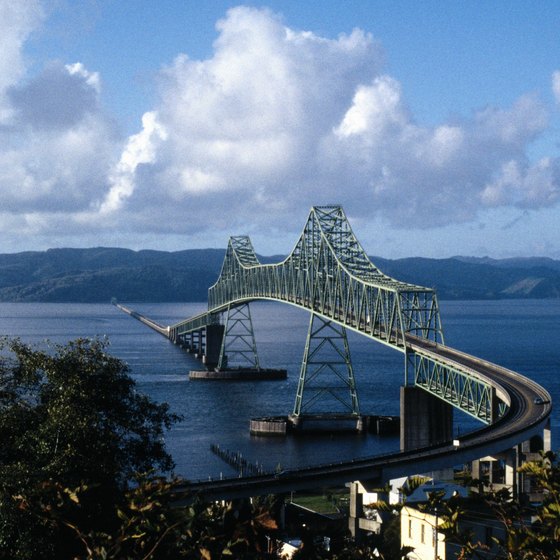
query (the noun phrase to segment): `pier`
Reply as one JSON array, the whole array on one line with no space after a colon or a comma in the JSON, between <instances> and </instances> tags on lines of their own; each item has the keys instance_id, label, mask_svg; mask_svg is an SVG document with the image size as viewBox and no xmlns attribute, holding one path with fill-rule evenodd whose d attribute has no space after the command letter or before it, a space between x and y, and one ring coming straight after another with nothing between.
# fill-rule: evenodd
<instances>
[{"instance_id":1,"label":"pier","mask_svg":"<svg viewBox=\"0 0 560 560\"><path fill-rule=\"evenodd\" d=\"M232 368L223 370L218 369L212 370L204 370L194 371L192 369L189 373L189 379L198 380L213 380L246 381L258 381L281 380L287 378L287 369L279 369L261 368L257 369L243 368Z\"/></svg>"}]
</instances>

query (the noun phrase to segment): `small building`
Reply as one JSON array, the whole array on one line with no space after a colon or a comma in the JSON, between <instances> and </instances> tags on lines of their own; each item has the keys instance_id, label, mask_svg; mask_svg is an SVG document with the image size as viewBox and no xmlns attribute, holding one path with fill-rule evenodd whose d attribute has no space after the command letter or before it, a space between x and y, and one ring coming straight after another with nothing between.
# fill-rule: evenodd
<instances>
[{"instance_id":1,"label":"small building","mask_svg":"<svg viewBox=\"0 0 560 560\"><path fill-rule=\"evenodd\" d=\"M435 514L420 510L416 506L404 506L401 511L401 547L408 547L414 550L406 556L411 560L432 559L439 559L444 560L448 557L445 553L445 546L443 535L436 530L441 521Z\"/></svg>"},{"instance_id":2,"label":"small building","mask_svg":"<svg viewBox=\"0 0 560 560\"><path fill-rule=\"evenodd\" d=\"M433 493L439 494L444 502L452 498L458 498L461 502L462 514L459 521L459 531L471 534L471 542L480 543L480 557L493 558L497 550L494 538L502 538L506 535L504 528L500 522L480 500L468 497L466 489L458 485L447 483L430 483L418 487L407 499L406 503L401 510L401 546L410 548L414 550L406 555L409 560L418 560L433 559L446 560L455 559L460 549L460 545L451 541L446 541L444 535L440 529L444 521L441 516L442 512L430 506L429 500Z\"/></svg>"},{"instance_id":3,"label":"small building","mask_svg":"<svg viewBox=\"0 0 560 560\"><path fill-rule=\"evenodd\" d=\"M302 543L301 539L293 539L291 540L278 542L277 556L284 560L290 560L297 551L300 550Z\"/></svg>"},{"instance_id":4,"label":"small building","mask_svg":"<svg viewBox=\"0 0 560 560\"><path fill-rule=\"evenodd\" d=\"M348 521L348 526L351 534L357 541L368 533L379 533L383 522L388 516L387 511L380 511L374 507L377 502L383 502L390 505L397 505L403 503L403 489L407 484L410 477L402 477L391 480L386 488L381 489L377 487L361 481L355 481L347 484L349 491L350 503Z\"/></svg>"},{"instance_id":5,"label":"small building","mask_svg":"<svg viewBox=\"0 0 560 560\"><path fill-rule=\"evenodd\" d=\"M355 481L347 484L350 491L350 497L348 521L348 528L353 538L358 541L367 533L379 533L381 529L381 525L383 521L383 515L373 507L376 502L396 503L394 494L378 488L370 487L367 483L359 481Z\"/></svg>"}]
</instances>

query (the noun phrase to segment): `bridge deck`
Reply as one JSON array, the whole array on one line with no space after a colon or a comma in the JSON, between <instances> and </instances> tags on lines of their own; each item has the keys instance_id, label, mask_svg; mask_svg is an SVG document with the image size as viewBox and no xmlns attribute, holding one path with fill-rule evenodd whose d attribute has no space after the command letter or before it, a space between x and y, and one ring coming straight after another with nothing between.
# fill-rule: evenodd
<instances>
[{"instance_id":1,"label":"bridge deck","mask_svg":"<svg viewBox=\"0 0 560 560\"><path fill-rule=\"evenodd\" d=\"M442 360L457 362L476 371L501 387L506 393L510 405L507 414L495 423L463 436L457 448L451 442L420 449L303 468L283 472L279 475L270 475L193 483L183 489L188 494L200 494L207 499L231 498L262 495L340 484L353 480L371 481L382 484L393 478L459 465L513 446L542 432L552 411L550 394L538 384L519 374L492 363L447 347L438 346L428 350ZM425 345L410 342L410 349L414 351L426 351Z\"/></svg>"}]
</instances>

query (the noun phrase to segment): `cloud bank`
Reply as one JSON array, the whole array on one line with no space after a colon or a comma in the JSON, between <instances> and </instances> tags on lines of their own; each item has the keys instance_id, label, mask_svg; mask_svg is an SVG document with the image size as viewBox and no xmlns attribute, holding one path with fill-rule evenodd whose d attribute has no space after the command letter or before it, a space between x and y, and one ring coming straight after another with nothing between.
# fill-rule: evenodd
<instances>
[{"instance_id":1,"label":"cloud bank","mask_svg":"<svg viewBox=\"0 0 560 560\"><path fill-rule=\"evenodd\" d=\"M552 156L532 162L527 155L528 146L548 129L551 110L535 95L524 95L509 107L484 107L470 116L428 127L416 122L408 108L400 83L384 71L383 52L372 36L357 29L334 40L287 27L280 17L269 11L242 7L232 9L217 24L218 35L211 58L196 61L181 53L159 73L157 105L147 109L138 132L128 138L119 138L114 125L98 102L103 78L77 62L50 62L37 76L26 76L22 55L23 44L33 28L42 22L39 4L0 2L0 41L11 62L0 61L0 182L3 198L2 225L37 235L110 230L137 232L138 236L223 230L232 233L299 228L309 206L340 202L354 218L381 215L396 228L428 228L473 220L485 209L505 207L536 209L559 204L560 161ZM560 103L560 74L552 76L553 91Z\"/></svg>"}]
</instances>

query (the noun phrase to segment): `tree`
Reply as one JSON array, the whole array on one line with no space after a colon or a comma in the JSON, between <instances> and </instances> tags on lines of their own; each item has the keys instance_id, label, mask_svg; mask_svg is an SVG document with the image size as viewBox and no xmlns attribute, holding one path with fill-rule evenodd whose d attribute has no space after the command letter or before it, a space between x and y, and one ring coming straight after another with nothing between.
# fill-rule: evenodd
<instances>
[{"instance_id":1,"label":"tree","mask_svg":"<svg viewBox=\"0 0 560 560\"><path fill-rule=\"evenodd\" d=\"M557 453L549 451L541 453L541 460L525 462L518 470L532 479L535 486L542 492L543 502L533 506L512 498L510 491L506 489L495 491L488 489L482 491L480 498L494 518L499 521L504 531L503 537L493 537L494 545L491 557L503 560L560 560L560 467ZM443 528L447 538L461 544L460 556L461 560L488 558L489 547L479 542L473 542L471 535L460 532L461 520L464 513L459 507L458 503L454 505L447 502L445 512L441 514L445 521Z\"/></svg>"},{"instance_id":2,"label":"tree","mask_svg":"<svg viewBox=\"0 0 560 560\"><path fill-rule=\"evenodd\" d=\"M70 558L81 546L71 526L79 526L82 532L99 531L112 532L119 524L114 505L123 502L134 474L157 469L164 473L172 468L174 462L164 448L163 434L179 417L170 413L166 404L159 404L138 392L125 364L106 353L106 342L81 339L62 345L50 345L45 349L34 348L16 339L1 339L0 344L0 521L0 557L28 559ZM57 516L65 521L57 523Z\"/></svg>"}]
</instances>

